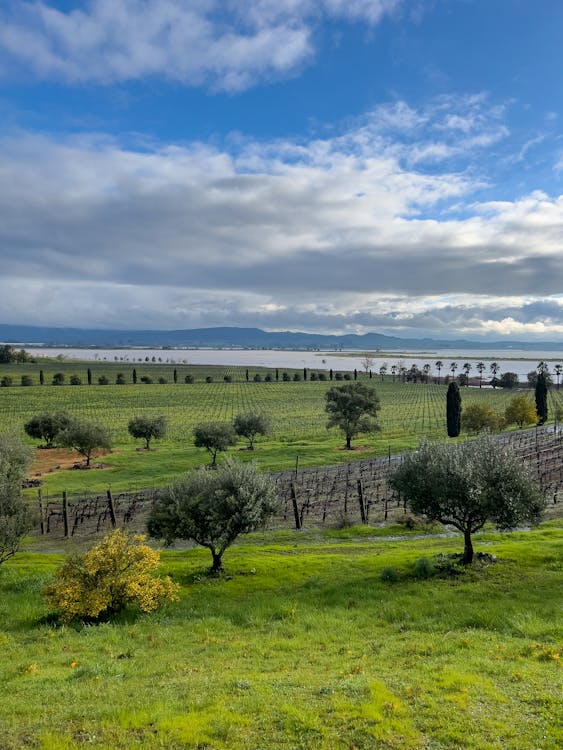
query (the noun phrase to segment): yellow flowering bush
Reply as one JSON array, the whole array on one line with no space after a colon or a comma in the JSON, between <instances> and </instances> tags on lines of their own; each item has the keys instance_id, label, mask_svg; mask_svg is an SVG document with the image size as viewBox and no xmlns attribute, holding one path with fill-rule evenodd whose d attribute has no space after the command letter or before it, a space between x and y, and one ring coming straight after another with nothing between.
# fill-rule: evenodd
<instances>
[{"instance_id":1,"label":"yellow flowering bush","mask_svg":"<svg viewBox=\"0 0 563 750\"><path fill-rule=\"evenodd\" d=\"M57 572L55 582L44 589L44 594L49 604L59 611L62 622L69 622L78 618L96 618L113 614L123 609L129 604L134 604L145 612L152 611L165 601L176 601L178 587L169 577L161 578L153 576L160 563L160 554L144 543L144 536L133 536L120 530L116 530L83 554L69 555Z\"/></svg>"}]
</instances>

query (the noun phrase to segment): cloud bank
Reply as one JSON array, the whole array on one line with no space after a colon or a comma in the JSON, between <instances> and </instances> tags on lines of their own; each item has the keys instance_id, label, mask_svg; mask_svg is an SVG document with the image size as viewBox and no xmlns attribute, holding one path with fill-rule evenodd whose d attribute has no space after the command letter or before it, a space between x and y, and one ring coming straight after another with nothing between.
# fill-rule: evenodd
<instances>
[{"instance_id":1,"label":"cloud bank","mask_svg":"<svg viewBox=\"0 0 563 750\"><path fill-rule=\"evenodd\" d=\"M475 198L487 186L488 175L477 173L472 164L505 138L504 108L489 104L485 95L441 98L416 111L403 101L379 107L333 138L259 143L240 139L233 150L197 143L184 145L160 144L136 149L104 136L59 137L18 133L0 139L0 242L3 270L0 318L5 322L36 323L39 309L44 323L136 328L174 328L231 324L335 332L376 330L396 334L508 335L549 337L563 333L563 266L560 261L563 232L563 198L534 191L515 200L487 202Z\"/></svg>"}]
</instances>

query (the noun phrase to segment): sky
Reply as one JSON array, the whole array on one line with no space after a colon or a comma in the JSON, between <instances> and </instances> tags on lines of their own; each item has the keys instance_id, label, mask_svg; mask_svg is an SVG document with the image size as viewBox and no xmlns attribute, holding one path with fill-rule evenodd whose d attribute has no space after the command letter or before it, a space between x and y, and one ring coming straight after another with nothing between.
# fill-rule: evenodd
<instances>
[{"instance_id":1,"label":"sky","mask_svg":"<svg viewBox=\"0 0 563 750\"><path fill-rule=\"evenodd\" d=\"M395 336L563 341L563 2L557 0L76 0L0 0L0 323L126 329L177 329L228 325L341 334L374 331Z\"/></svg>"}]
</instances>

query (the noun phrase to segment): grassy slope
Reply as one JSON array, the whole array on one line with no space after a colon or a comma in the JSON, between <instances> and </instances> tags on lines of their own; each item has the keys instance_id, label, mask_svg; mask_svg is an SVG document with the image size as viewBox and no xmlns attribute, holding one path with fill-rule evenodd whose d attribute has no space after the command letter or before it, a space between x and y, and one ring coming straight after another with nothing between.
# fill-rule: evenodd
<instances>
[{"instance_id":1,"label":"grassy slope","mask_svg":"<svg viewBox=\"0 0 563 750\"><path fill-rule=\"evenodd\" d=\"M225 555L228 574L222 579L207 579L208 551L165 552L162 565L182 586L181 602L151 616L125 615L120 622L76 629L38 623L46 611L38 593L59 559L54 555L22 554L0 568L0 663L4 688L0 711L0 746L6 750L24 747L72 750L79 747L108 748L306 749L403 748L442 750L556 750L563 740L560 731L562 672L558 656L563 636L561 613L561 525L551 524L529 533L479 535L476 548L499 554L499 563L456 579L406 580L393 584L381 582L380 571L388 565L407 572L418 557L460 549L460 539L368 540L350 530L320 534L318 542L296 534L251 537Z\"/></svg>"}]
</instances>

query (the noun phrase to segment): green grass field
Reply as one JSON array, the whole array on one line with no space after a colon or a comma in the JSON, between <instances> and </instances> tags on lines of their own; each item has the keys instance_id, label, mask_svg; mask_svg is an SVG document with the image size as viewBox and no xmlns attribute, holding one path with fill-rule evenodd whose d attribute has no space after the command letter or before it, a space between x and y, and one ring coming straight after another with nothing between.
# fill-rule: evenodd
<instances>
[{"instance_id":1,"label":"green grass field","mask_svg":"<svg viewBox=\"0 0 563 750\"><path fill-rule=\"evenodd\" d=\"M40 595L61 557L25 551L0 567L0 664L3 692L0 708L0 746L4 749L74 750L78 748L148 748L226 750L351 750L389 748L420 750L552 750L562 746L563 684L560 654L563 640L561 557L562 522L551 522L532 532L476 535L476 549L498 555L495 565L475 567L458 577L415 580L409 573L417 559L460 550L461 538L366 538L367 529L323 532L252 535L225 554L226 576L216 579L205 577L209 553L202 549L163 553L163 567L181 586L181 601L149 616L127 611L118 621L94 626L60 627L44 619L48 613ZM380 577L385 567L400 571L398 583L385 583Z\"/></svg>"},{"instance_id":2,"label":"green grass field","mask_svg":"<svg viewBox=\"0 0 563 750\"><path fill-rule=\"evenodd\" d=\"M73 493L104 490L109 486L116 491L162 486L184 471L208 461L206 452L193 447L192 429L200 421L231 421L238 412L254 410L269 413L273 426L273 435L259 441L255 452L234 449L241 458L256 461L263 470L281 470L294 468L298 456L300 467L334 464L343 461L401 452L415 447L422 436L445 438L445 385L411 384L372 378L382 403L379 419L383 431L370 436L360 436L353 442L362 449L351 453L342 450L343 439L337 431L327 431L323 397L331 382L252 382L255 374L274 376L275 371L255 369L249 373L251 382L246 382L244 368L177 366L178 384L173 383L173 365L140 363L136 365L138 379L148 373L153 380L166 379L167 384L131 384L132 363L91 363L93 385L50 386L54 372L64 372L67 384L72 374L78 374L85 384L87 364L51 361L0 367L0 377L11 376L16 386L0 388L0 429L23 432L23 424L35 414L63 409L77 417L103 423L112 431L114 451L100 459L107 468L87 472L67 470L44 472L41 477L46 492L57 493L64 489ZM127 431L128 419L139 414L165 415L169 425L168 438L155 444L150 452L136 450L141 444L130 437ZM514 392L501 390L462 388L463 405L486 400L501 414ZM38 384L40 368L44 374L45 385L17 386L23 373ZM552 388L550 408L563 404L561 393ZM126 375L127 385L114 385L119 371ZM96 385L101 374L108 378L110 385ZM195 376L194 384L184 384L187 372ZM233 382L223 383L224 374L231 375ZM214 382L206 383L205 377L212 377Z\"/></svg>"}]
</instances>

